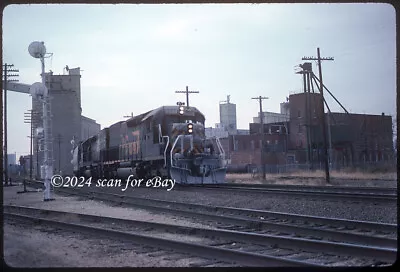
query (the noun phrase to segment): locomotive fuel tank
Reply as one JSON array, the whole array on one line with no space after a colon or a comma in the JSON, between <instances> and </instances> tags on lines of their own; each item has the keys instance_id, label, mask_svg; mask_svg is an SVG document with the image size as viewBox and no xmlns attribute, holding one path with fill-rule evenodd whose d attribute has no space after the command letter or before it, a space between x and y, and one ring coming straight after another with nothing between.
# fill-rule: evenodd
<instances>
[{"instance_id":1,"label":"locomotive fuel tank","mask_svg":"<svg viewBox=\"0 0 400 272\"><path fill-rule=\"evenodd\" d=\"M136 174L134 170L133 171L132 167L128 167L130 168L118 168L117 170L117 174L119 178L127 178L131 175L135 175Z\"/></svg>"}]
</instances>

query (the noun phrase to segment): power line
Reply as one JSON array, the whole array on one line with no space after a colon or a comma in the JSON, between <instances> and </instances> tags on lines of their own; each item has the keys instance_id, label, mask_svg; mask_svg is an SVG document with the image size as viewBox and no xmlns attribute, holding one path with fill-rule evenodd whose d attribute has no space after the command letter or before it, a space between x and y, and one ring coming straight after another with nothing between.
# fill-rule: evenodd
<instances>
[{"instance_id":1,"label":"power line","mask_svg":"<svg viewBox=\"0 0 400 272\"><path fill-rule=\"evenodd\" d=\"M333 57L321 57L320 54L320 50L321 49L317 48L317 57L303 57L302 60L317 60L318 62L320 87L321 101L321 105L322 129L323 135L324 155L324 159L326 178L326 183L330 183L329 169L328 158L327 141L326 128L325 126L326 122L324 106L323 87L322 70L321 61L325 60L329 60L334 61Z\"/></svg>"},{"instance_id":2,"label":"power line","mask_svg":"<svg viewBox=\"0 0 400 272\"><path fill-rule=\"evenodd\" d=\"M30 124L30 136L28 136L30 139L30 180L32 180L33 164L33 151L32 153L33 145L33 137L34 139L33 132L33 124L37 125L38 123L38 121L32 118L38 114L37 112L32 110L27 110L29 111L24 113L24 118L28 118L29 119L24 119L24 123L26 123Z\"/></svg>"},{"instance_id":3,"label":"power line","mask_svg":"<svg viewBox=\"0 0 400 272\"><path fill-rule=\"evenodd\" d=\"M190 91L188 90L188 86L186 86L186 91L175 91L175 93L186 93L186 105L189 109L189 94L194 93L199 93L199 91Z\"/></svg>"},{"instance_id":4,"label":"power line","mask_svg":"<svg viewBox=\"0 0 400 272\"><path fill-rule=\"evenodd\" d=\"M15 65L5 63L3 66L3 74L4 82L3 80L4 96L4 150L4 163L5 167L4 172L5 183L7 186L8 180L8 169L7 138L7 84L8 82L12 82L19 81L16 79L10 79L10 78L19 76L18 74L19 70L11 68ZM3 156L1 156L1 167L3 167ZM15 74L9 74L10 72Z\"/></svg>"}]
</instances>

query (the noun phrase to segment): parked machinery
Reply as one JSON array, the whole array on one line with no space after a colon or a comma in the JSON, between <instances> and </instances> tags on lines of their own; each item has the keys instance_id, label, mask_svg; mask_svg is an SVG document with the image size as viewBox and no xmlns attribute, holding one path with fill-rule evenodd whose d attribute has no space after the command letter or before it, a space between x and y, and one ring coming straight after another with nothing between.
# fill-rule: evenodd
<instances>
[{"instance_id":1,"label":"parked machinery","mask_svg":"<svg viewBox=\"0 0 400 272\"><path fill-rule=\"evenodd\" d=\"M183 111L179 106L164 106L114 124L102 130L96 135L77 145L73 151L74 175L98 178L125 178L131 175L143 179L157 176L175 179L176 183L191 184L219 183L224 182L226 171L224 152L218 138L206 139L204 128L204 115L194 107L185 107Z\"/></svg>"}]
</instances>

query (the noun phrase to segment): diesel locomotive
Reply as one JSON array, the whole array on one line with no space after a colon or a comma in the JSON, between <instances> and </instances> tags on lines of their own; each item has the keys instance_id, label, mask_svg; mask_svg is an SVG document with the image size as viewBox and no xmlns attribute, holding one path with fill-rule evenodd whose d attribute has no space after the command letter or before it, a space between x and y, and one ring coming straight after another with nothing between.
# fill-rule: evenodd
<instances>
[{"instance_id":1,"label":"diesel locomotive","mask_svg":"<svg viewBox=\"0 0 400 272\"><path fill-rule=\"evenodd\" d=\"M97 134L75 146L72 152L73 156L72 162L75 175L98 178L125 178L132 175L138 178L151 178L156 176L174 179L177 183L186 184L207 184L224 182L226 172L225 155L219 139L215 137L206 139L204 125L205 117L196 107L171 106L163 106L133 117L127 120L118 122L102 130Z\"/></svg>"}]
</instances>

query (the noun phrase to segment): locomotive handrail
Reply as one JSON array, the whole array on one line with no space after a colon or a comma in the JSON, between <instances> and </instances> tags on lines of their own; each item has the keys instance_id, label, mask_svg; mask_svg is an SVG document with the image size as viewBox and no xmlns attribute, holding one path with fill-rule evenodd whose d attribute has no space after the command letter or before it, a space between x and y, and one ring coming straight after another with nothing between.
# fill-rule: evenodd
<instances>
[{"instance_id":1,"label":"locomotive handrail","mask_svg":"<svg viewBox=\"0 0 400 272\"><path fill-rule=\"evenodd\" d=\"M225 159L225 154L219 139L218 137L215 137L216 139L217 146L219 150L221 155L223 156L222 159Z\"/></svg>"},{"instance_id":2,"label":"locomotive handrail","mask_svg":"<svg viewBox=\"0 0 400 272\"><path fill-rule=\"evenodd\" d=\"M166 167L167 163L166 153L168 148L169 142L169 136L162 136L162 138L166 138L167 140L167 141L164 152L164 167ZM172 152L172 149L171 150Z\"/></svg>"},{"instance_id":3,"label":"locomotive handrail","mask_svg":"<svg viewBox=\"0 0 400 272\"><path fill-rule=\"evenodd\" d=\"M183 135L178 135L171 149L170 155L171 161L171 166L173 166L173 151L178 141Z\"/></svg>"}]
</instances>

